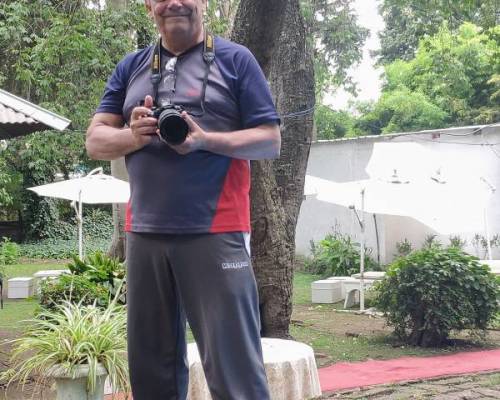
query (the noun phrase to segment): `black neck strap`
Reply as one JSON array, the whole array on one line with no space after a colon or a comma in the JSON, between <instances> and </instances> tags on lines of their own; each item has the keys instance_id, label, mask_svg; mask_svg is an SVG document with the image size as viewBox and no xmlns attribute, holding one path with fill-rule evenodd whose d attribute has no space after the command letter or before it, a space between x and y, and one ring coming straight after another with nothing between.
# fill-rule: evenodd
<instances>
[{"instance_id":1,"label":"black neck strap","mask_svg":"<svg viewBox=\"0 0 500 400\"><path fill-rule=\"evenodd\" d=\"M202 90L200 96L200 104L202 112L198 116L204 115L205 109L205 94L211 65L215 58L214 36L205 29L204 38L203 60L204 60L206 67ZM151 64L151 73L150 80L153 86L153 98L155 106L158 106L157 101L158 88L161 81L162 74L161 69L161 37L160 37L154 49Z\"/></svg>"}]
</instances>

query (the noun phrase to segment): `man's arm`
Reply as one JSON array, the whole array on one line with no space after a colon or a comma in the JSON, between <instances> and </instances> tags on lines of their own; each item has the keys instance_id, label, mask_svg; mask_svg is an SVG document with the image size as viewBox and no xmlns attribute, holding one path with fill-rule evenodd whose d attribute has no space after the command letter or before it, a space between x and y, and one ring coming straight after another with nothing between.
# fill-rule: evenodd
<instances>
[{"instance_id":1,"label":"man's arm","mask_svg":"<svg viewBox=\"0 0 500 400\"><path fill-rule=\"evenodd\" d=\"M150 142L152 135L156 134L157 126L157 119L149 117L150 107L146 107L152 105L152 99L148 95L145 100L145 107L135 107L132 112L130 128L124 128L124 122L121 115L108 113L96 113L93 118L87 132L86 145L87 153L92 159L107 160L113 160L140 149Z\"/></svg>"},{"instance_id":2,"label":"man's arm","mask_svg":"<svg viewBox=\"0 0 500 400\"><path fill-rule=\"evenodd\" d=\"M267 124L263 124L252 128L230 132L204 132L185 111L182 115L189 126L190 132L186 139L182 144L175 146L170 146L180 154L187 154L196 150L204 150L223 155L233 158L251 160L273 159L279 157L281 141L279 126L275 123Z\"/></svg>"}]
</instances>

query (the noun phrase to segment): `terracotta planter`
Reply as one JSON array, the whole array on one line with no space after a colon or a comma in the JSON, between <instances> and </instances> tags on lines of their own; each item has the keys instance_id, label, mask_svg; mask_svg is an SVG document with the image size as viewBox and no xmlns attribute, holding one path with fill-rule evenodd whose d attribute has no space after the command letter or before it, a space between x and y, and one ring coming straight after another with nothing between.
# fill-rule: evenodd
<instances>
[{"instance_id":1,"label":"terracotta planter","mask_svg":"<svg viewBox=\"0 0 500 400\"><path fill-rule=\"evenodd\" d=\"M83 365L76 367L76 373L73 377L68 374L66 369L59 365L55 366L49 370L48 375L55 379L57 392L56 400L104 400L104 385L107 374L106 370L100 363L97 368L97 372L95 390L91 392L87 392L87 380L89 369L88 365Z\"/></svg>"}]
</instances>

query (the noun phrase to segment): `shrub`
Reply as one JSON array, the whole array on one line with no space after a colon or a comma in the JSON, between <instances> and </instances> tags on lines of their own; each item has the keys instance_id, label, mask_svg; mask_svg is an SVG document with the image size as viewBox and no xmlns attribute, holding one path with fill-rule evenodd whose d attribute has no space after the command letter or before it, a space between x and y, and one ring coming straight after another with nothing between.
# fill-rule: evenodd
<instances>
[{"instance_id":1,"label":"shrub","mask_svg":"<svg viewBox=\"0 0 500 400\"><path fill-rule=\"evenodd\" d=\"M0 244L0 265L7 265L14 264L18 261L20 252L19 245L5 237L3 237L3 241Z\"/></svg>"},{"instance_id":2,"label":"shrub","mask_svg":"<svg viewBox=\"0 0 500 400\"><path fill-rule=\"evenodd\" d=\"M21 255L28 258L41 259L69 259L78 254L78 242L76 238L71 240L49 238L32 243L24 243L20 245L20 251ZM84 240L84 248L86 252L91 253L98 251L107 251L111 243L111 236L109 239L95 238Z\"/></svg>"},{"instance_id":3,"label":"shrub","mask_svg":"<svg viewBox=\"0 0 500 400\"><path fill-rule=\"evenodd\" d=\"M359 272L360 268L360 252L359 245L353 242L351 238L338 232L328 235L316 245L312 242L312 259L307 261L306 268L310 273L326 276L348 276ZM370 250L366 248L365 255L365 271L372 270L378 265L369 257Z\"/></svg>"},{"instance_id":4,"label":"shrub","mask_svg":"<svg viewBox=\"0 0 500 400\"><path fill-rule=\"evenodd\" d=\"M49 310L55 310L65 301L69 301L72 303L80 303L83 305L91 305L95 302L98 307L106 307L109 303L110 294L108 288L91 281L88 277L80 275L64 274L53 280L48 279L41 282L40 289L41 287L40 297L39 301L42 308Z\"/></svg>"},{"instance_id":5,"label":"shrub","mask_svg":"<svg viewBox=\"0 0 500 400\"><path fill-rule=\"evenodd\" d=\"M413 250L413 246L410 241L406 238L404 240L396 243L396 248L397 252L394 256L395 258L402 257L409 255Z\"/></svg>"},{"instance_id":6,"label":"shrub","mask_svg":"<svg viewBox=\"0 0 500 400\"><path fill-rule=\"evenodd\" d=\"M73 262L68 264L68 268L72 274L83 276L90 280L92 282L103 286L107 288L113 297L115 295L117 289L121 287L122 293L120 297L121 302L125 302L124 293L125 295L125 286L123 282L125 278L125 270L124 266L118 259L112 258L99 251L89 256L84 261L73 255Z\"/></svg>"},{"instance_id":7,"label":"shrub","mask_svg":"<svg viewBox=\"0 0 500 400\"><path fill-rule=\"evenodd\" d=\"M456 248L444 248L436 246L432 246L414 252L407 256L396 260L389 268L385 279L377 285L376 306L385 313L389 324L394 326L396 335L410 344L427 347L440 345L444 343L452 330L470 329L476 331L485 329L497 310L497 300L499 296L499 281L489 270L487 266L480 264L476 258Z\"/></svg>"},{"instance_id":8,"label":"shrub","mask_svg":"<svg viewBox=\"0 0 500 400\"><path fill-rule=\"evenodd\" d=\"M123 306L119 306L114 301L104 310L91 306L87 306L65 302L53 310L44 310L34 319L28 321L28 329L22 336L11 341L13 348L10 363L12 367L0 375L0 379L7 380L7 386L17 380L23 385L34 378L36 384L44 384L52 371L59 370L70 376L75 375L79 366L88 364L87 388L90 393L95 389L97 377L97 365L101 364L106 369L112 386L118 390L126 392L130 389L129 384L126 354L126 312ZM97 396L87 396L82 397L76 396L71 398L97 398Z\"/></svg>"}]
</instances>

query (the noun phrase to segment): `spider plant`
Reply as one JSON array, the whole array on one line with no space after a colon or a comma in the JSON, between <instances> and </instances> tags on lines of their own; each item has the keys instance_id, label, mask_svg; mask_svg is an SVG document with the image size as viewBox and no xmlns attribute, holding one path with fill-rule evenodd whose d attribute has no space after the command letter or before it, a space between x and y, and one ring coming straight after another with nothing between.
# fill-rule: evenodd
<instances>
[{"instance_id":1,"label":"spider plant","mask_svg":"<svg viewBox=\"0 0 500 400\"><path fill-rule=\"evenodd\" d=\"M8 385L17 380L24 385L32 377L36 377L37 383L42 384L48 379L54 370L62 371L68 376L74 379L83 365L88 366L87 391L91 392L95 391L100 365L106 369L112 387L121 391L128 392L128 372L126 356L126 313L123 306L116 304L116 297L105 310L99 309L95 305L83 306L79 303L75 304L65 300L53 310L45 310L40 312L35 319L29 320L29 326L26 332L22 337L12 340L13 348L11 359L12 363L12 368L5 372L1 378L8 380Z\"/></svg>"}]
</instances>

